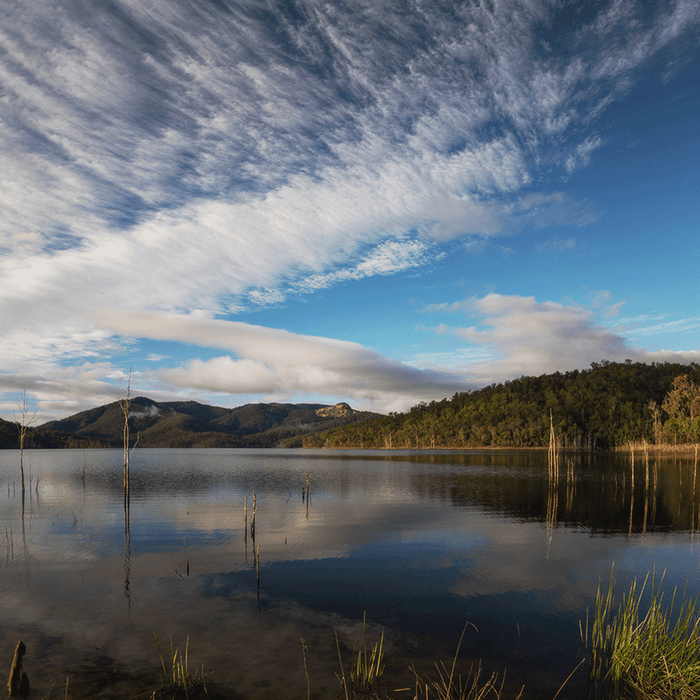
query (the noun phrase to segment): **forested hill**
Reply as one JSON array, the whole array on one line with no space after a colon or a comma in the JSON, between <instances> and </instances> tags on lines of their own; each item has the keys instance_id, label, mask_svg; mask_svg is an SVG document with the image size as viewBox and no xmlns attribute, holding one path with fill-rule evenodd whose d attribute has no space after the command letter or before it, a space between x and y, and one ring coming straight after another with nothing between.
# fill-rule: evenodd
<instances>
[{"instance_id":1,"label":"forested hill","mask_svg":"<svg viewBox=\"0 0 700 700\"><path fill-rule=\"evenodd\" d=\"M357 411L344 402L332 406L321 404L250 404L233 408L216 407L192 401L157 402L145 397L134 397L130 402L128 417L132 446L137 439L139 447L300 447L302 435L376 417L376 413ZM55 448L123 447L124 415L120 402L114 402L59 420L28 428L24 449L48 447ZM17 448L19 444L17 424L0 420L0 448Z\"/></svg>"},{"instance_id":2,"label":"forested hill","mask_svg":"<svg viewBox=\"0 0 700 700\"><path fill-rule=\"evenodd\" d=\"M395 414L305 437L304 447L359 448L422 448L539 447L548 445L550 432L550 409L559 446L584 449L607 449L642 440L652 443L700 441L700 365L661 363L614 363L603 361L591 365L590 369L519 378L502 384L496 384L471 392L456 394L453 398L428 404L422 403L402 414Z\"/></svg>"}]
</instances>

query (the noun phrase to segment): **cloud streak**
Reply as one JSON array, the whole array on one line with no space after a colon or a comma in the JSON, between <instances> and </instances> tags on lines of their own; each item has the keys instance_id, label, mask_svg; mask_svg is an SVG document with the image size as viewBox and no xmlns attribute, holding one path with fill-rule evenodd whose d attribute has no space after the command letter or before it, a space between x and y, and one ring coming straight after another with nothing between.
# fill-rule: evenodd
<instances>
[{"instance_id":1,"label":"cloud streak","mask_svg":"<svg viewBox=\"0 0 700 700\"><path fill-rule=\"evenodd\" d=\"M344 396L385 411L404 410L419 401L432 399L469 386L459 375L448 370L420 370L393 360L353 342L297 334L281 329L268 328L244 323L142 312L124 312L116 310L101 313L99 324L118 334L185 343L226 350L234 354L203 360L193 360L178 368L159 370L158 375L164 382L180 388L238 395L297 395Z\"/></svg>"}]
</instances>

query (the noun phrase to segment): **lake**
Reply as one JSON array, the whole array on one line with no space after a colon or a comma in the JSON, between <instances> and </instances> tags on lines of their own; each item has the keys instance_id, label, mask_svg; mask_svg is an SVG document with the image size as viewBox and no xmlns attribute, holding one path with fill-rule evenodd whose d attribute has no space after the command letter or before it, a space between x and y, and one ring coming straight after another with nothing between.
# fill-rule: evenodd
<instances>
[{"instance_id":1,"label":"lake","mask_svg":"<svg viewBox=\"0 0 700 700\"><path fill-rule=\"evenodd\" d=\"M188 642L190 671L203 664L219 690L239 699L306 698L332 698L338 694L338 647L348 667L353 642L362 643L364 614L370 644L385 632L387 688L400 698L413 699L413 669L429 673L437 660L450 665L463 631L458 671L481 659L487 672L507 670L506 689L514 697L524 683L524 698L551 698L581 659L580 625L601 581L607 586L613 564L621 586L655 569L667 588L687 585L692 596L699 590L700 548L697 475L694 456L636 456L633 469L630 454L563 454L556 482L549 477L546 451L155 450L137 449L132 455L129 508L125 511L120 450L40 451L25 454L26 494L22 505L18 452L0 451L0 661L8 669L19 638L28 645L24 665L32 685L32 697L63 698L67 681L69 697L131 698L159 684L160 662L153 632L163 648ZM579 673L562 691L558 698L585 698L585 687ZM255 532L250 532L255 497Z\"/></svg>"}]
</instances>

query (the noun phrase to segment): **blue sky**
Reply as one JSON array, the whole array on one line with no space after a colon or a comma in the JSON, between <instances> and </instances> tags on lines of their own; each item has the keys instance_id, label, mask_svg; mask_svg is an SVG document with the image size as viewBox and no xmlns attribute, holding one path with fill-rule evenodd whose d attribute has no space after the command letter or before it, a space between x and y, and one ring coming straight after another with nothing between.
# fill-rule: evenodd
<instances>
[{"instance_id":1,"label":"blue sky","mask_svg":"<svg viewBox=\"0 0 700 700\"><path fill-rule=\"evenodd\" d=\"M111 401L123 394L131 370L132 392L161 400L181 398L232 406L258 401L348 402L355 407L389 412L517 376L584 368L599 360L700 362L700 310L697 291L700 137L700 6L695 0L655 2L428 2L161 0L70 1L20 0L0 7L0 320L0 416L11 418L23 390L41 422Z\"/></svg>"}]
</instances>

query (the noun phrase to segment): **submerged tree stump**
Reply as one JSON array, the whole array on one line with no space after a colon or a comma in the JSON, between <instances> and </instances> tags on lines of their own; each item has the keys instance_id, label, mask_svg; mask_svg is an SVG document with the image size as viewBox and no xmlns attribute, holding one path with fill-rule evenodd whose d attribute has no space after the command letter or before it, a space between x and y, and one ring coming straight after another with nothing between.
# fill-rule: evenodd
<instances>
[{"instance_id":1,"label":"submerged tree stump","mask_svg":"<svg viewBox=\"0 0 700 700\"><path fill-rule=\"evenodd\" d=\"M29 694L29 682L27 674L23 671L22 664L22 658L26 652L26 645L20 640L16 647L10 671L7 688L10 697L16 697L27 698Z\"/></svg>"}]
</instances>

